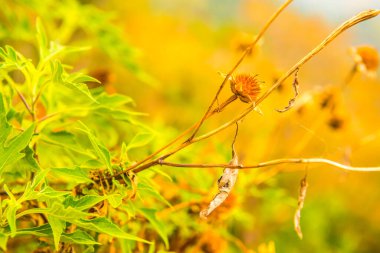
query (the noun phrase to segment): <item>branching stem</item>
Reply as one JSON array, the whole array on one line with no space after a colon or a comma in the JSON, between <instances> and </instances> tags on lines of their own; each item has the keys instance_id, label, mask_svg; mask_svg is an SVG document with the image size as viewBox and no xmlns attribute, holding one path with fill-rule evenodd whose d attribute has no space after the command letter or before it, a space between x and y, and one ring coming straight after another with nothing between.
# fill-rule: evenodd
<instances>
[{"instance_id":1,"label":"branching stem","mask_svg":"<svg viewBox=\"0 0 380 253\"><path fill-rule=\"evenodd\" d=\"M179 146L183 146L181 149L187 146L186 144L192 143L192 141L202 125L205 121L207 119L215 113L219 112L229 104L238 98L235 94L229 98L222 104L212 111L213 106L218 100L219 95L226 83L245 58L251 51L253 48L262 37L268 29L273 22L279 15L293 0L287 0L272 16L267 22L256 37L252 43L248 45L243 54L238 61L234 66L224 78L210 105L200 121L195 124L186 130L182 133L176 138L172 141L147 157L131 166L125 171L128 171L136 168L142 164L150 160L155 156L160 153L164 150L171 146L179 140L181 139L194 129L194 131L190 138ZM158 158L162 160L162 157Z\"/></svg>"},{"instance_id":2,"label":"branching stem","mask_svg":"<svg viewBox=\"0 0 380 253\"><path fill-rule=\"evenodd\" d=\"M302 66L323 49L338 36L343 32L353 26L359 23L372 18L380 14L380 10L369 10L360 13L345 22L328 35L324 40L305 56L300 60L292 67L274 84L256 101L255 106L259 105L265 99L282 83L298 69ZM205 139L216 134L240 120L250 113L254 108L253 104L252 104L233 119L219 127L193 140L195 142Z\"/></svg>"},{"instance_id":3,"label":"branching stem","mask_svg":"<svg viewBox=\"0 0 380 253\"><path fill-rule=\"evenodd\" d=\"M200 122L196 127L193 133L189 139L187 140L192 140L195 136L206 119L208 115L215 103L218 99L219 95L226 83L228 81L235 71L238 68L245 58L252 50L257 43L262 37L268 29L273 22L280 14L293 0L287 0L272 16L267 22L256 37L252 43L248 45L243 54L234 66L228 73L225 77L206 112Z\"/></svg>"},{"instance_id":4,"label":"branching stem","mask_svg":"<svg viewBox=\"0 0 380 253\"><path fill-rule=\"evenodd\" d=\"M136 164L128 168L124 171L112 176L116 176L125 173L130 170L134 170L135 174L157 164L168 165L164 160L179 151L191 144L208 138L218 133L239 121L249 114L253 109L263 101L281 84L298 69L306 63L343 32L353 26L359 23L372 18L380 14L380 10L370 10L362 12L353 17L342 24L334 30L320 43L317 46L301 59L280 78L260 97L258 99L255 104L252 104L233 119L225 123L219 127L200 136L196 137L195 136L200 127L210 114L209 114L222 88L231 75L245 58L250 48L252 48L258 40L277 16L291 1L287 1L271 19L259 34L251 45L247 49L239 60L225 78L211 104L207 111L199 123L197 123L183 133L173 141L158 151ZM309 159L284 159L291 163L299 163L312 162L325 163L348 170L354 170L353 167L347 166L328 160L320 158L316 158L311 160ZM184 136L194 128L195 128L194 132L190 138L186 142L182 143L169 152L147 163L143 164L145 162L151 159L163 150L170 146ZM362 168L366 171L378 171L378 168ZM285 160L282 159L275 161L283 161ZM219 165L215 167L224 167ZM177 166L180 167L187 167L185 166ZM278 162L273 164L278 164Z\"/></svg>"},{"instance_id":5,"label":"branching stem","mask_svg":"<svg viewBox=\"0 0 380 253\"><path fill-rule=\"evenodd\" d=\"M380 171L380 167L356 167L339 163L338 162L323 158L283 158L255 164L253 165L243 165L233 166L229 164L190 164L174 163L163 161L159 163L160 165L173 167L192 168L221 168L242 169L255 169L264 167L268 167L277 165L290 164L325 164L333 166L343 170L359 172L376 172Z\"/></svg>"}]
</instances>

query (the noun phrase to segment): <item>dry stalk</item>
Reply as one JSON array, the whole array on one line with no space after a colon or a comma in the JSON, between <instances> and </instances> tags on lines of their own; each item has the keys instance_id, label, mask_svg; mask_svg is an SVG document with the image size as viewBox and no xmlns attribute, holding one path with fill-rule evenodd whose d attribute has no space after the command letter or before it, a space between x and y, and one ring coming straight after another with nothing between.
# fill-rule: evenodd
<instances>
[{"instance_id":1,"label":"dry stalk","mask_svg":"<svg viewBox=\"0 0 380 253\"><path fill-rule=\"evenodd\" d=\"M359 23L372 18L380 14L380 10L369 10L360 13L343 23L329 34L323 41L301 59L280 78L257 100L255 104L252 104L231 120L225 123L219 127L208 132L200 136L195 137L199 129L206 119L219 110L218 108L211 112L221 90L227 81L244 59L250 50L257 42L277 16L292 2L288 0L272 17L264 27L255 40L246 50L240 59L226 76L218 90L211 104L201 120L181 134L174 140L149 156L123 171L115 174L112 177L118 176L132 170L137 173L157 164L179 167L224 167L232 165L221 164L209 166L210 165L199 165L195 166L183 164L178 164L168 163L164 161L165 159L193 143L206 139L218 133L236 123L244 118L262 102L281 84L307 62L323 49L343 32L353 26ZM236 166L236 168L256 168L285 163L325 163L345 170L360 171L380 171L379 167L357 168L341 164L327 159L319 158L311 158L309 159L281 159L255 165L251 166ZM191 137L167 153L149 162L153 157L174 144L193 129L195 129ZM225 106L229 104L228 102Z\"/></svg>"},{"instance_id":2,"label":"dry stalk","mask_svg":"<svg viewBox=\"0 0 380 253\"><path fill-rule=\"evenodd\" d=\"M191 141L195 136L204 122L208 114L211 110L215 103L218 99L219 95L227 81L231 79L230 78L235 71L240 65L246 57L252 50L257 43L265 33L270 26L273 22L281 13L293 0L287 0L272 16L267 22L256 37L252 43L248 45L240 59L239 59L235 65L228 73L225 77L217 92L210 105L208 109L199 123L196 127L193 133L189 139L187 140Z\"/></svg>"},{"instance_id":3,"label":"dry stalk","mask_svg":"<svg viewBox=\"0 0 380 253\"><path fill-rule=\"evenodd\" d=\"M254 169L273 166L277 165L294 164L325 164L330 165L337 168L348 171L361 172L380 172L380 167L358 167L347 165L342 164L338 162L323 158L283 158L281 159L277 159L251 165L240 165L232 166L229 164L183 164L160 161L159 165L174 167L193 168L223 168L246 169Z\"/></svg>"},{"instance_id":4,"label":"dry stalk","mask_svg":"<svg viewBox=\"0 0 380 253\"><path fill-rule=\"evenodd\" d=\"M298 69L302 66L312 58L343 32L353 26L359 23L372 18L380 14L380 10L368 10L360 13L350 19L346 21L338 27L332 32L319 44L292 67L274 84L256 101L255 105L252 104L233 119L222 125L220 127L198 137L193 139L193 142L196 142L205 139L218 133L228 127L239 121L249 114L253 109L263 101L281 84Z\"/></svg>"},{"instance_id":5,"label":"dry stalk","mask_svg":"<svg viewBox=\"0 0 380 253\"><path fill-rule=\"evenodd\" d=\"M192 143L192 140L206 119L219 112L232 102L238 98L235 94L229 98L217 108L212 111L213 106L218 100L219 95L223 88L226 83L245 58L265 33L273 22L280 14L293 0L287 0L272 16L267 22L256 37L252 43L248 45L240 59L238 61L225 77L217 92L208 109L200 121L199 121L189 128L182 133L173 140L161 148L145 158L126 169L126 171L132 170L138 167L142 164L150 160L155 156L174 144L185 136L194 129L194 131L192 135L185 143L189 144ZM174 153L186 146L180 145L181 148L174 152ZM165 159L161 157L155 160ZM116 176L121 175L120 174L114 175ZM170 156L171 154L167 155Z\"/></svg>"}]
</instances>

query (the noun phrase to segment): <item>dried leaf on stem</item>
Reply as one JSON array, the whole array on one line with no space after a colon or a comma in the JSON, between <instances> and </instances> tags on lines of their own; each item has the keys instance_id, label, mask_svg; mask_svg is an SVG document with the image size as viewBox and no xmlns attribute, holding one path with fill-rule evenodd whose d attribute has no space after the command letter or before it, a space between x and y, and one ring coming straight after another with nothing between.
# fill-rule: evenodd
<instances>
[{"instance_id":1,"label":"dried leaf on stem","mask_svg":"<svg viewBox=\"0 0 380 253\"><path fill-rule=\"evenodd\" d=\"M230 168L226 167L223 172L223 175L219 178L218 183L218 192L214 198L210 203L208 207L200 212L200 217L205 219L219 206L226 200L232 190L232 189L236 182L239 170L235 168ZM232 146L232 160L228 164L232 166L236 166L239 164L239 160L235 150L234 145L238 132L238 124L237 126L235 135Z\"/></svg>"},{"instance_id":2,"label":"dried leaf on stem","mask_svg":"<svg viewBox=\"0 0 380 253\"><path fill-rule=\"evenodd\" d=\"M304 238L303 237L303 235L300 224L301 212L302 208L303 208L307 190L308 185L307 180L307 175L305 175L305 176L300 182L300 188L298 200L298 206L295 213L294 218L294 227L296 232L300 239Z\"/></svg>"},{"instance_id":3,"label":"dried leaf on stem","mask_svg":"<svg viewBox=\"0 0 380 253\"><path fill-rule=\"evenodd\" d=\"M279 112L282 113L287 111L293 107L295 103L295 101L299 94L299 86L298 77L299 67L295 72L295 77L293 82L294 96L291 100L290 98L288 105L283 109L275 109Z\"/></svg>"}]
</instances>

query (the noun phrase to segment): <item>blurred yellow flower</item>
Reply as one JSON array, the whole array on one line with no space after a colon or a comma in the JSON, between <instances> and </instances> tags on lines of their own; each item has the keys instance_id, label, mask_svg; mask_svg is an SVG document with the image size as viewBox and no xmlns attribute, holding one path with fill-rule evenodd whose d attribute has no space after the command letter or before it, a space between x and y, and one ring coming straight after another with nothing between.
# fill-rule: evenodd
<instances>
[{"instance_id":1,"label":"blurred yellow flower","mask_svg":"<svg viewBox=\"0 0 380 253\"><path fill-rule=\"evenodd\" d=\"M275 247L275 243L272 241L271 241L266 244L265 243L261 243L258 247L258 249L257 253L275 253L276 251ZM255 250L254 253L256 253Z\"/></svg>"},{"instance_id":2,"label":"blurred yellow flower","mask_svg":"<svg viewBox=\"0 0 380 253\"><path fill-rule=\"evenodd\" d=\"M363 46L352 47L350 50L352 54L358 70L364 73L370 77L376 77L376 72L379 66L379 57L377 49L371 46L365 45L361 45Z\"/></svg>"}]
</instances>

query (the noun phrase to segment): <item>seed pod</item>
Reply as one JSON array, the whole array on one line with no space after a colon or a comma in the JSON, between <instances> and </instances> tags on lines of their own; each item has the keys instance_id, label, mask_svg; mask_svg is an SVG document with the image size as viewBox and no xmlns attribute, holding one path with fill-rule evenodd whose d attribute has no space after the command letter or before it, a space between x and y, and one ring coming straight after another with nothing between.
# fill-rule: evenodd
<instances>
[{"instance_id":1,"label":"seed pod","mask_svg":"<svg viewBox=\"0 0 380 253\"><path fill-rule=\"evenodd\" d=\"M260 83L259 82L256 77L256 75L246 74L239 74L235 76L232 76L230 81L231 87L231 91L238 96L241 101L247 103L251 102L252 103L256 101L261 91Z\"/></svg>"}]
</instances>

